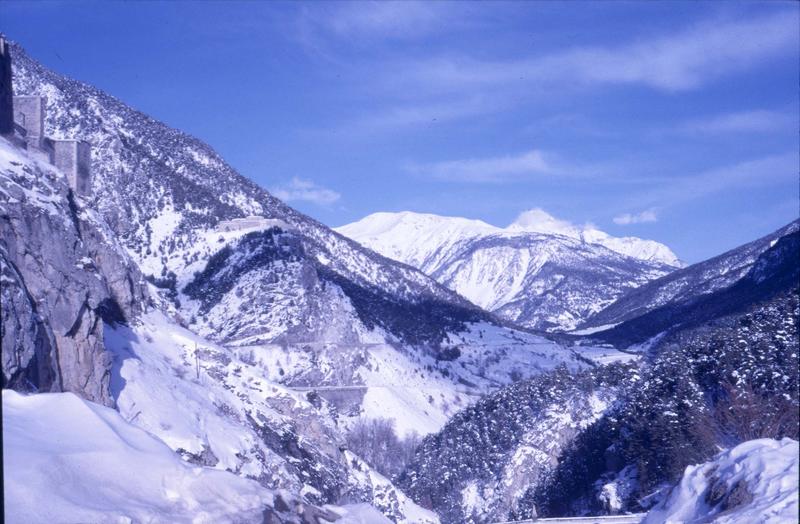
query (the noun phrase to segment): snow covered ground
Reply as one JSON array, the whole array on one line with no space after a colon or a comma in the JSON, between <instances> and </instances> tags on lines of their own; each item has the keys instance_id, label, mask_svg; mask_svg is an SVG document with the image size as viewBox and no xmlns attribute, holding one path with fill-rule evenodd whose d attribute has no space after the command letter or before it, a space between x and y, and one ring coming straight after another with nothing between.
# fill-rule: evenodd
<instances>
[{"instance_id":1,"label":"snow covered ground","mask_svg":"<svg viewBox=\"0 0 800 524\"><path fill-rule=\"evenodd\" d=\"M114 356L111 384L119 412L125 419L158 437L189 461L210 465L260 480L269 487L302 494L307 501L316 504L336 496L335 484L344 483L367 494L367 499L386 512L383 499L398 509L397 517L425 512L365 464L351 469L358 458L342 456L340 432L322 405L319 409L310 403L305 392L297 392L270 381L261 364L241 361L233 350L215 344L177 325L159 311L152 311L142 317L140 324L132 327L106 327L106 345ZM284 443L291 443L289 450L283 449ZM436 522L435 516L426 520Z\"/></svg>"},{"instance_id":2,"label":"snow covered ground","mask_svg":"<svg viewBox=\"0 0 800 524\"><path fill-rule=\"evenodd\" d=\"M22 395L12 390L3 390L4 523L17 524L98 522L107 523L193 523L312 522L304 518L315 515L322 519L313 521L343 524L380 524L392 522L370 504L360 503L318 508L299 503L295 496L283 490L269 490L257 482L224 470L189 464L156 437L124 419L117 411L82 399L71 393ZM430 512L401 500L400 504L407 513L409 522L435 524L439 520ZM373 477L363 481L382 485L384 497L393 492L390 482L362 464L361 475ZM351 455L349 461L361 462Z\"/></svg>"},{"instance_id":3,"label":"snow covered ground","mask_svg":"<svg viewBox=\"0 0 800 524\"><path fill-rule=\"evenodd\" d=\"M116 411L81 399L71 393L43 394L24 396L10 390L2 390L5 523L27 524L65 522L207 522L212 523L258 521L265 507L273 504L273 494L255 482L228 472L187 464L166 445L145 431L128 423Z\"/></svg>"},{"instance_id":4,"label":"snow covered ground","mask_svg":"<svg viewBox=\"0 0 800 524\"><path fill-rule=\"evenodd\" d=\"M627 351L621 351L617 349L609 347L585 346L575 346L574 349L576 353L597 363L603 365L619 362L625 363L638 359L642 356L638 353Z\"/></svg>"},{"instance_id":5,"label":"snow covered ground","mask_svg":"<svg viewBox=\"0 0 800 524\"><path fill-rule=\"evenodd\" d=\"M762 439L745 442L718 455L715 459L704 464L688 467L679 483L664 502L649 512L644 522L648 524L673 523L707 523L730 524L775 523L798 523L798 501L799 449L797 441L785 438L781 440Z\"/></svg>"},{"instance_id":6,"label":"snow covered ground","mask_svg":"<svg viewBox=\"0 0 800 524\"><path fill-rule=\"evenodd\" d=\"M399 436L404 437L412 433L425 435L439 431L453 414L474 402L484 394L512 381L529 378L563 365L575 370L585 367L573 351L542 337L486 323L472 323L462 332L448 334L447 346L458 350L459 356L455 361L438 361L430 355L415 355L400 351L386 342L363 344L267 344L230 348L241 357L253 362L264 378L296 391L318 391L324 397L330 393L362 397L356 404L354 417L340 408L338 422L345 427L359 417L392 419ZM607 353L625 354L608 349Z\"/></svg>"}]
</instances>

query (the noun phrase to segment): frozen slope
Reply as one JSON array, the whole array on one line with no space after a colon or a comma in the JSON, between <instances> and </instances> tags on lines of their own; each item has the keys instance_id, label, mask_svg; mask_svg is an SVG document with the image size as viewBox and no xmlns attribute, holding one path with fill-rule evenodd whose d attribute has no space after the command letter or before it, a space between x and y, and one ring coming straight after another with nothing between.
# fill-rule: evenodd
<instances>
[{"instance_id":1,"label":"frozen slope","mask_svg":"<svg viewBox=\"0 0 800 524\"><path fill-rule=\"evenodd\" d=\"M175 324L160 311L144 314L137 326L106 326L106 345L113 354L112 389L120 414L130 422L156 436L189 462L231 471L252 479L271 489L282 489L301 496L305 502L319 505L347 501L369 503L396 522L437 522L436 517L417 506L406 496L352 453L344 451L343 440L330 405L319 399L314 400L304 391L293 391L270 381L263 365L248 358L242 359L232 350L215 344Z\"/></svg>"},{"instance_id":2,"label":"frozen slope","mask_svg":"<svg viewBox=\"0 0 800 524\"><path fill-rule=\"evenodd\" d=\"M675 269L680 263L668 248L655 242L633 238L615 238L593 228L582 228L560 221L540 210L533 210L522 214L515 223L504 229L476 220L407 212L397 213L377 213L336 230L383 255L416 267L481 307L522 325L542 329L570 330L629 290Z\"/></svg>"},{"instance_id":3,"label":"frozen slope","mask_svg":"<svg viewBox=\"0 0 800 524\"><path fill-rule=\"evenodd\" d=\"M185 463L164 444L143 430L130 424L115 411L81 399L71 393L44 394L24 396L10 390L3 390L3 450L5 522L29 524L59 522L230 522L261 521L263 511L274 503L273 494L256 482L227 472Z\"/></svg>"},{"instance_id":4,"label":"frozen slope","mask_svg":"<svg viewBox=\"0 0 800 524\"><path fill-rule=\"evenodd\" d=\"M773 524L798 523L798 477L800 473L798 466L800 450L796 440L785 438L781 440L763 439L748 441L722 453L707 463L688 467L679 483L671 492L665 502L651 511L643 521L648 524L665 523L688 523L747 524L756 522Z\"/></svg>"},{"instance_id":5,"label":"frozen slope","mask_svg":"<svg viewBox=\"0 0 800 524\"><path fill-rule=\"evenodd\" d=\"M392 522L371 505L362 503L319 507L308 505L286 491L267 489L257 482L220 469L187 463L153 435L132 424L116 411L81 399L71 393L43 394L24 396L11 390L3 390L4 522L31 524L61 522L133 522L210 524L264 522L280 523L335 522L342 524L387 523ZM405 503L410 512L408 523L438 522L433 513ZM362 478L361 483L378 483L385 489L391 485L385 479L367 469L357 475L374 476L372 480Z\"/></svg>"}]
</instances>

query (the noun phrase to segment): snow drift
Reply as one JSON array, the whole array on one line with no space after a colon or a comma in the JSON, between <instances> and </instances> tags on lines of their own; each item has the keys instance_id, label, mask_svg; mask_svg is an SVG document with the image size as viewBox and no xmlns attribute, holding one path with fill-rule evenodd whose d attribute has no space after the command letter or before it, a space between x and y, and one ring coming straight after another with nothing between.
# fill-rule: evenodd
<instances>
[{"instance_id":1,"label":"snow drift","mask_svg":"<svg viewBox=\"0 0 800 524\"><path fill-rule=\"evenodd\" d=\"M644 522L648 524L710 522L722 524L775 523L789 523L798 522L798 452L798 442L787 437L781 440L761 439L745 442L718 455L715 459L704 464L688 467L679 483L664 502L649 513Z\"/></svg>"},{"instance_id":2,"label":"snow drift","mask_svg":"<svg viewBox=\"0 0 800 524\"><path fill-rule=\"evenodd\" d=\"M143 430L128 423L114 410L83 400L70 392L24 396L12 390L3 390L3 441L6 523L89 522L224 522L259 521L264 509L273 503L273 494L254 481L224 471L189 465L162 442Z\"/></svg>"}]
</instances>

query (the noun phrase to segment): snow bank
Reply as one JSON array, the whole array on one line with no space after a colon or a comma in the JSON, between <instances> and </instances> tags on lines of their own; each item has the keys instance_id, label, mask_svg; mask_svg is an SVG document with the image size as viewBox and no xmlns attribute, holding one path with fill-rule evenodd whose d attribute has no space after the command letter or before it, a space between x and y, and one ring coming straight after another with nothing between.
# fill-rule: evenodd
<instances>
[{"instance_id":1,"label":"snow bank","mask_svg":"<svg viewBox=\"0 0 800 524\"><path fill-rule=\"evenodd\" d=\"M188 465L163 443L144 431L128 423L114 410L85 401L70 393L46 394L24 396L10 390L2 390L5 523L98 522L260 522L263 509L272 503L272 494L255 482L227 472Z\"/></svg>"},{"instance_id":2,"label":"snow bank","mask_svg":"<svg viewBox=\"0 0 800 524\"><path fill-rule=\"evenodd\" d=\"M363 503L359 504L355 504L338 507L334 506L326 506L325 508L330 510L336 514L340 519L335 522L338 524L389 524L393 523L376 509L368 504Z\"/></svg>"},{"instance_id":3,"label":"snow bank","mask_svg":"<svg viewBox=\"0 0 800 524\"><path fill-rule=\"evenodd\" d=\"M781 440L763 439L748 441L718 455L715 459L704 464L687 467L682 479L664 502L649 513L643 523L692 523L696 522L740 524L761 523L798 523L798 455L800 451L797 441L785 438Z\"/></svg>"}]
</instances>

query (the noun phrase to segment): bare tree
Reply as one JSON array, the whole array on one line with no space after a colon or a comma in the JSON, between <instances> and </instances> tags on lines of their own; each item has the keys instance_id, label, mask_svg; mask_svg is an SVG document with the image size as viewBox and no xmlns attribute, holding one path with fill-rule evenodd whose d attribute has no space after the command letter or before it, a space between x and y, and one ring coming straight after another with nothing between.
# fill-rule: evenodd
<instances>
[{"instance_id":1,"label":"bare tree","mask_svg":"<svg viewBox=\"0 0 800 524\"><path fill-rule=\"evenodd\" d=\"M728 381L721 385L720 399L709 408L705 416L698 421L695 432L701 440L714 446L727 447L733 446L745 441L760 438L777 438L788 437L797 439L800 432L800 424L796 403L782 395L768 395L754 389L751 384L734 385Z\"/></svg>"},{"instance_id":2,"label":"bare tree","mask_svg":"<svg viewBox=\"0 0 800 524\"><path fill-rule=\"evenodd\" d=\"M347 435L346 440L349 449L358 455L377 471L388 478L392 479L400 473L411 459L420 441L419 436L414 432L401 441L395 433L393 421L389 419L377 418L375 419L359 419L354 425Z\"/></svg>"}]
</instances>

